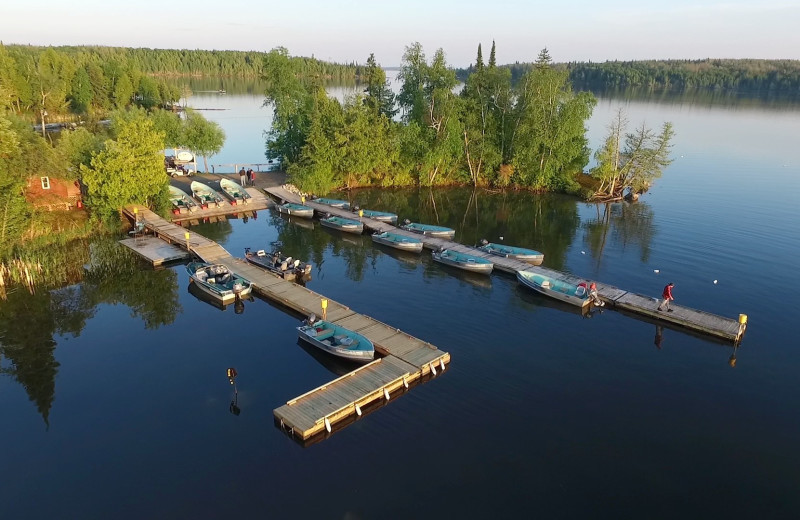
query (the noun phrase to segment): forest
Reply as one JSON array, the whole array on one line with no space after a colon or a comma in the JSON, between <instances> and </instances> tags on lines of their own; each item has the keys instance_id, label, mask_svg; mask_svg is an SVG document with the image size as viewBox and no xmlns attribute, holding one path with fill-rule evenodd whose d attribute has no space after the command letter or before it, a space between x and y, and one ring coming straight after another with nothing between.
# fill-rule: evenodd
<instances>
[{"instance_id":1,"label":"forest","mask_svg":"<svg viewBox=\"0 0 800 520\"><path fill-rule=\"evenodd\" d=\"M619 88L641 87L651 89L666 89L674 91L697 89L724 90L745 93L780 93L796 95L800 89L800 60L716 59L698 60L661 60L586 62L559 63L554 66L568 71L570 80L575 88L602 91ZM513 84L519 81L535 64L518 62L501 66L510 71ZM472 67L457 70L459 78L465 78L473 71Z\"/></svg>"}]
</instances>

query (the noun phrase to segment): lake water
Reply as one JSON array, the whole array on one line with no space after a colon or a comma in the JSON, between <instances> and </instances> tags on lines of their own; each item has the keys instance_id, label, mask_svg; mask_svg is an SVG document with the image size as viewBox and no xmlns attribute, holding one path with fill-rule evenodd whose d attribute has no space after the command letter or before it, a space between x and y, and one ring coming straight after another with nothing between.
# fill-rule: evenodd
<instances>
[{"instance_id":1,"label":"lake water","mask_svg":"<svg viewBox=\"0 0 800 520\"><path fill-rule=\"evenodd\" d=\"M654 297L672 280L677 303L731 317L747 313L750 327L739 349L701 336L657 325L610 310L587 317L526 291L509 275L466 276L432 263L428 255L408 256L375 247L368 237L345 237L312 224L299 225L271 213L193 228L237 254L280 241L284 251L315 264L309 288L434 344L453 355L448 370L318 443L303 448L274 426L272 409L335 377L337 368L297 344L298 317L262 300L245 302L244 313L218 309L193 295L183 266L154 271L108 240L65 256L86 269L71 276L81 282L32 295L16 290L0 306L0 437L4 442L1 458L0 515L5 518L217 518L227 515L276 518L508 518L687 517L780 518L800 515L800 431L797 339L800 169L795 140L800 129L800 106L694 104L689 100L629 101L601 98L588 127L592 147L598 147L618 106L626 107L631 124L673 122L676 132L673 163L639 204L598 206L562 196L444 190L365 190L345 195L367 207L456 228L456 239L471 245L482 238L540 249L546 265ZM227 95L194 92L192 106L227 109L203 113L223 126L228 137L225 149L209 163L263 162L263 133L270 119L255 88L226 83ZM228 366L238 369L238 415L229 412L234 393L225 373Z\"/></svg>"}]
</instances>

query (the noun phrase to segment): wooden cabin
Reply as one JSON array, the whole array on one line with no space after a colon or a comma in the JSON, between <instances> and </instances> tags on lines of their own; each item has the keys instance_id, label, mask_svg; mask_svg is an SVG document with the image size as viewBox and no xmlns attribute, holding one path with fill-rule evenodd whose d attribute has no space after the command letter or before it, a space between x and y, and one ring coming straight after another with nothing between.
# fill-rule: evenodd
<instances>
[{"instance_id":1,"label":"wooden cabin","mask_svg":"<svg viewBox=\"0 0 800 520\"><path fill-rule=\"evenodd\" d=\"M26 200L36 208L45 209L49 211L57 211L70 210L82 207L81 198L82 200L81 190L78 181L71 181L45 176L32 176L28 178L26 193Z\"/></svg>"}]
</instances>

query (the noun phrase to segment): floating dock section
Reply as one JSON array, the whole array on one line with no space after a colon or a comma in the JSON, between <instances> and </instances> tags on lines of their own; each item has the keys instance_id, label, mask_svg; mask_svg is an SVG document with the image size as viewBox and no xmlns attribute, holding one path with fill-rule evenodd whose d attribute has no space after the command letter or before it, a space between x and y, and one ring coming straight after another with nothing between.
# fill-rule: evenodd
<instances>
[{"instance_id":1,"label":"floating dock section","mask_svg":"<svg viewBox=\"0 0 800 520\"><path fill-rule=\"evenodd\" d=\"M207 262L225 264L230 270L251 281L255 292L304 316L311 313L320 314L322 300L326 301L325 316L327 320L359 333L371 340L381 357L347 374L291 400L274 410L275 420L286 433L301 440L307 440L318 433L332 431L336 424L352 417L360 417L364 408L378 401L391 399L393 393L409 388L410 383L441 373L450 362L450 356L433 345L365 315L356 312L344 305L232 256L221 245L167 221L142 206L124 207L124 213L147 229L153 236L190 252Z\"/></svg>"},{"instance_id":2,"label":"floating dock section","mask_svg":"<svg viewBox=\"0 0 800 520\"><path fill-rule=\"evenodd\" d=\"M738 344L744 335L747 323L746 316L741 315L738 320L721 316L679 305L670 305L674 312L667 313L657 311L659 300L655 298L630 292L601 282L596 282L599 296L609 308L615 308L646 316L655 320L716 337ZM517 271L530 271L570 283L576 285L587 280L565 273L540 266L535 266L518 260L491 255L475 248L445 239L429 237L407 231L395 226L364 217L358 217L351 211L305 200L302 204L313 208L319 214L329 214L352 219L356 218L360 220L366 229L375 232L389 231L393 233L405 235L422 241L425 248L433 250L445 248L488 259L495 265L495 269L516 275ZM281 201L302 203L299 196L281 187L274 187L264 190L271 196Z\"/></svg>"}]
</instances>

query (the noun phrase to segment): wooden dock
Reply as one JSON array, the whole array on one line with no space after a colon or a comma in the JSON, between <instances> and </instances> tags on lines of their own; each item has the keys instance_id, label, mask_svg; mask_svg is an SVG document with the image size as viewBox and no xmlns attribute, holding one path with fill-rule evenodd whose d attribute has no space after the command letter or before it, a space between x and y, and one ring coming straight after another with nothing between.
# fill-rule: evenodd
<instances>
[{"instance_id":1,"label":"wooden dock","mask_svg":"<svg viewBox=\"0 0 800 520\"><path fill-rule=\"evenodd\" d=\"M125 214L132 220L136 219L155 237L187 250L205 261L225 265L232 271L252 282L254 291L261 296L274 301L304 316L312 313L320 314L322 300L327 300L326 319L365 336L373 342L376 350L382 357L345 375L289 401L284 405L274 410L276 420L283 430L305 441L318 433L332 430L335 424L351 416L360 416L363 408L378 400L389 400L393 392L408 388L410 383L445 370L451 356L428 343L365 315L359 314L348 307L301 286L281 278L231 255L218 244L167 221L142 206L124 207Z\"/></svg>"},{"instance_id":2,"label":"wooden dock","mask_svg":"<svg viewBox=\"0 0 800 520\"><path fill-rule=\"evenodd\" d=\"M119 242L129 248L142 257L151 262L154 266L158 266L175 261L182 261L190 258L191 256L189 252L165 242L153 236L143 236L139 237L124 239Z\"/></svg>"},{"instance_id":3,"label":"wooden dock","mask_svg":"<svg viewBox=\"0 0 800 520\"><path fill-rule=\"evenodd\" d=\"M232 205L225 195L221 194L225 200L220 207L210 207L206 209L200 208L193 212L187 210L177 214L173 214L171 218L172 222L199 222L206 219L211 219L223 216L240 214L250 216L255 211L266 209L270 207L273 203L263 192L255 188L250 187L245 189L252 196L247 204L236 205Z\"/></svg>"},{"instance_id":4,"label":"wooden dock","mask_svg":"<svg viewBox=\"0 0 800 520\"><path fill-rule=\"evenodd\" d=\"M673 312L668 313L657 311L659 300L648 296L634 293L600 282L596 282L599 296L609 308L616 308L705 334L738 344L743 337L747 324L737 320L678 305L671 305ZM313 208L319 214L329 213L335 215L362 221L365 228L375 232L389 231L393 233L405 235L422 241L425 248L433 250L440 248L445 248L488 259L495 265L495 269L515 275L517 271L529 271L565 281L576 285L587 280L576 276L540 266L533 266L527 263L486 253L475 248L445 239L430 237L406 231L398 227L364 217L360 218L350 211L306 200L303 204ZM281 187L272 187L264 190L271 196L282 201L301 203L300 197Z\"/></svg>"}]
</instances>

